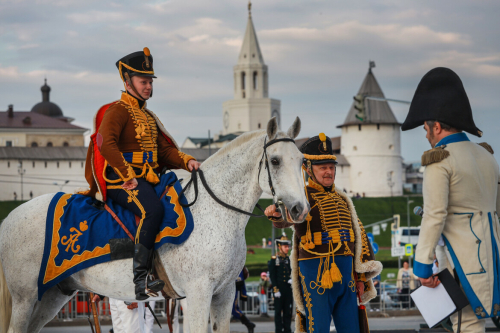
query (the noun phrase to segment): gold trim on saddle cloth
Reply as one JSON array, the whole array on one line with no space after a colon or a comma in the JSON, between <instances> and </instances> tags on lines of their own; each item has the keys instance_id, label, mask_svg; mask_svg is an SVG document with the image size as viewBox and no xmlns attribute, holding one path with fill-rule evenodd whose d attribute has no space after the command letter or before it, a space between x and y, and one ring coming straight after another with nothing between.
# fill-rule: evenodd
<instances>
[{"instance_id":1,"label":"gold trim on saddle cloth","mask_svg":"<svg viewBox=\"0 0 500 333\"><path fill-rule=\"evenodd\" d=\"M335 229L328 232L328 237L331 237L333 243L337 243L341 242L341 236L339 230L340 229ZM323 237L322 232L316 232L312 233L312 240L315 245L322 245L322 239ZM354 243L354 231L351 229L349 229L349 235L350 239L348 242ZM301 245L305 244L307 243L307 239L306 235L305 235L301 237Z\"/></svg>"}]
</instances>

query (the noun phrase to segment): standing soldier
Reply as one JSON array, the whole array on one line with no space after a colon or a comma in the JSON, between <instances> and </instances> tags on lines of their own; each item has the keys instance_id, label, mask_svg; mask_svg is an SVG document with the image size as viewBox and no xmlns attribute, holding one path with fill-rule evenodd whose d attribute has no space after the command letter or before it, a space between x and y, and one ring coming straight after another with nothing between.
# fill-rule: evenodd
<instances>
[{"instance_id":1,"label":"standing soldier","mask_svg":"<svg viewBox=\"0 0 500 333\"><path fill-rule=\"evenodd\" d=\"M371 279L381 272L382 264L374 260L374 254L362 224L358 218L351 199L340 189L335 187L336 158L333 154L331 140L323 132L319 135L311 138L299 148L304 155L303 168L310 177L306 190L311 209L304 223L294 224L285 222L273 204L266 209L266 214L274 222L274 226L278 228L294 226L294 238L291 258L294 299L297 307L296 328L295 332L329 332L332 316L338 333L360 333L360 321L367 325L366 318L359 318L357 289L361 300L364 304L377 295Z\"/></svg>"},{"instance_id":2,"label":"standing soldier","mask_svg":"<svg viewBox=\"0 0 500 333\"><path fill-rule=\"evenodd\" d=\"M198 168L200 164L192 157L181 152L173 139L153 112L147 109L146 101L152 96L154 75L153 58L148 47L142 51L134 52L118 60L116 64L125 89L121 96L120 100L101 107L94 119L94 131L88 151L85 175L91 189L83 194L93 196L104 202L108 196L115 202L134 213L140 219L135 239L133 270L136 300L144 300L151 296L158 296L158 292L163 288L164 282L160 280L148 281L148 272L151 265L154 242L163 218L163 207L153 187L159 182L158 174L163 167L180 168L190 171Z\"/></svg>"},{"instance_id":3,"label":"standing soldier","mask_svg":"<svg viewBox=\"0 0 500 333\"><path fill-rule=\"evenodd\" d=\"M423 77L414 95L407 118L402 126L402 130L409 130L423 125L432 148L423 154L421 164L425 167L423 185L424 213L421 225L419 242L414 265L414 272L424 286L433 288L439 284L438 278L432 274L433 259L436 246L444 240L448 259L439 261L440 268L447 267L453 275L457 276L470 304L460 312L451 316L455 332L485 332L485 318L500 315L500 263L499 250L500 246L498 214L500 207L498 193L499 167L494 157L492 148L486 143L477 144L470 142L464 131L481 138L482 132L475 126L469 101L462 83L458 75L448 68L434 68ZM458 327L462 315L461 329Z\"/></svg>"},{"instance_id":4,"label":"standing soldier","mask_svg":"<svg viewBox=\"0 0 500 333\"><path fill-rule=\"evenodd\" d=\"M277 255L272 257L272 258L268 263L268 267L274 295L275 323L275 332L291 333L291 322L293 298L291 284L291 265L288 253L291 243L285 235L281 237L276 239L275 241L277 248Z\"/></svg>"}]
</instances>

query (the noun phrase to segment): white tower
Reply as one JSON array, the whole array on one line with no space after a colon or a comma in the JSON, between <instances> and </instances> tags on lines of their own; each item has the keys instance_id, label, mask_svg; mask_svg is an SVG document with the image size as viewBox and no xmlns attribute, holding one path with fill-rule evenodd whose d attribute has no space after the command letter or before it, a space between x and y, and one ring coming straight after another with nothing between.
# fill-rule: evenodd
<instances>
[{"instance_id":1,"label":"white tower","mask_svg":"<svg viewBox=\"0 0 500 333\"><path fill-rule=\"evenodd\" d=\"M264 63L263 57L260 49L251 15L251 3L249 3L248 8L249 13L247 25L242 47L238 59L238 64L233 67L234 75L234 99L227 101L223 103L223 116L224 134L243 132L266 128L265 127L270 118L276 116L279 124L281 116L280 111L280 100L268 98L268 68Z\"/></svg>"},{"instance_id":2,"label":"white tower","mask_svg":"<svg viewBox=\"0 0 500 333\"><path fill-rule=\"evenodd\" d=\"M394 196L402 196L402 175L403 171L402 164L400 130L400 124L395 117L387 101L378 101L365 99L365 118L362 122L357 118L358 112L354 107L354 102L343 124L337 127L342 128L341 145L341 151L350 164L350 191L371 197ZM374 64L370 63L370 68L359 90L358 95L386 98L372 72Z\"/></svg>"}]
</instances>

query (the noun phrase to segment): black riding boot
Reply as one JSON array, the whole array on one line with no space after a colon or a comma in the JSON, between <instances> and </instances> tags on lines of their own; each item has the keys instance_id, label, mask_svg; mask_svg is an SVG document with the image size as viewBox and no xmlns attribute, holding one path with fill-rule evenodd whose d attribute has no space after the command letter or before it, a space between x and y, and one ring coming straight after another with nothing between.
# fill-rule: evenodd
<instances>
[{"instance_id":1,"label":"black riding boot","mask_svg":"<svg viewBox=\"0 0 500 333\"><path fill-rule=\"evenodd\" d=\"M253 333L256 325L250 321L249 320L244 314L241 314L240 319L241 323L245 325L247 327L248 331L248 333Z\"/></svg>"},{"instance_id":2,"label":"black riding boot","mask_svg":"<svg viewBox=\"0 0 500 333\"><path fill-rule=\"evenodd\" d=\"M157 297L159 292L162 290L165 284L162 280L148 281L146 286L146 282L151 261L152 257L153 250L149 250L141 244L135 244L134 248L133 269L135 289L136 296L136 300L145 300L151 296Z\"/></svg>"}]
</instances>

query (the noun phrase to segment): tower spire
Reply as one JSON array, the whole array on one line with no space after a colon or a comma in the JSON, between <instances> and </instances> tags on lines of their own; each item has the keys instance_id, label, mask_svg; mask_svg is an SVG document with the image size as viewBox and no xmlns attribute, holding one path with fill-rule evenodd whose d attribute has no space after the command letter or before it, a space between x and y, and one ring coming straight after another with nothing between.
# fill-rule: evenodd
<instances>
[{"instance_id":1,"label":"tower spire","mask_svg":"<svg viewBox=\"0 0 500 333\"><path fill-rule=\"evenodd\" d=\"M251 3L249 0L248 7L248 11L249 13L247 25L241 50L239 56L238 64L264 64L263 56L262 55L253 23L251 12Z\"/></svg>"},{"instance_id":2,"label":"tower spire","mask_svg":"<svg viewBox=\"0 0 500 333\"><path fill-rule=\"evenodd\" d=\"M250 0L249 0L248 5L248 12L250 18L251 16L251 9L252 5Z\"/></svg>"}]
</instances>

